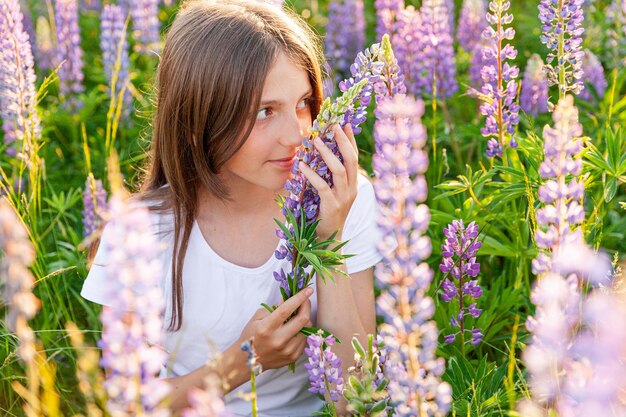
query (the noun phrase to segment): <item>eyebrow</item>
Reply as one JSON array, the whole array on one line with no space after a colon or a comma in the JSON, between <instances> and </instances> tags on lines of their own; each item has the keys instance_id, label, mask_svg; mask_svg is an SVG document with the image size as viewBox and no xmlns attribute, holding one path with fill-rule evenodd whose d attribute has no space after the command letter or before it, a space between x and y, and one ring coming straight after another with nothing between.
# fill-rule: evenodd
<instances>
[{"instance_id":1,"label":"eyebrow","mask_svg":"<svg viewBox=\"0 0 626 417\"><path fill-rule=\"evenodd\" d=\"M264 100L266 101L261 101L260 105L263 106L274 105L278 105L283 104L283 101L281 100ZM312 95L312 89L309 89L299 97L303 98L308 95Z\"/></svg>"}]
</instances>

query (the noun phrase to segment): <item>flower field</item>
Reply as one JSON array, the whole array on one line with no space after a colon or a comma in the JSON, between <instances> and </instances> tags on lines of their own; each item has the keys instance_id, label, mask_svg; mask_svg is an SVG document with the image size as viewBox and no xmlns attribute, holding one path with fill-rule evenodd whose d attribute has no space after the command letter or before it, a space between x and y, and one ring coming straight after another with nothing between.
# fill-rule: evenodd
<instances>
[{"instance_id":1,"label":"flower field","mask_svg":"<svg viewBox=\"0 0 626 417\"><path fill-rule=\"evenodd\" d=\"M418 416L626 417L626 0L288 0L271 2L294 11L321 34L325 55L325 101L311 131L338 153L329 125L351 125L359 148L359 165L370 174L378 205L381 263L375 268L377 335L371 335L366 346L354 339L355 363L347 374L341 374L333 335L309 330L306 351L312 391L327 396L322 415L337 416L335 403L347 403L350 416ZM0 0L0 275L0 416L228 416L220 395L220 381L208 380L206 389L190 391L189 407L181 413L169 413L167 384L157 377L164 354L146 341L159 339L164 301L151 292L162 272L152 266L156 247L145 212L126 203L127 195L139 189L151 139L156 92L155 76L165 34L180 5L175 0ZM282 207L288 223L277 232L285 241L274 256L293 261L293 270L273 273L286 300L307 286L313 274L328 276L343 259L331 248L333 236L311 248L302 242L314 235L320 199L296 168ZM104 310L79 295L89 268L89 257L106 222L119 233L108 245L121 277L116 309ZM307 139L297 156L332 184L332 176ZM252 343L245 343L253 388L260 369ZM254 391L249 395L251 413L256 417L257 398ZM128 282L142 294L127 297ZM141 314L123 314L141 305Z\"/></svg>"}]
</instances>

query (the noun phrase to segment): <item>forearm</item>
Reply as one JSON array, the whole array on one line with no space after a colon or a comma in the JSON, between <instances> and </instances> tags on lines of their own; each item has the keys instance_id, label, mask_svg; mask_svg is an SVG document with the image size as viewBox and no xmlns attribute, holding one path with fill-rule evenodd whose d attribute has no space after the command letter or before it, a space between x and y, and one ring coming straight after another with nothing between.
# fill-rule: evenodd
<instances>
[{"instance_id":1,"label":"forearm","mask_svg":"<svg viewBox=\"0 0 626 417\"><path fill-rule=\"evenodd\" d=\"M193 387L202 388L205 386L205 381L212 373L223 382L224 393L227 393L238 387L249 380L250 374L246 362L246 354L242 352L237 343L235 343L222 353L218 360L212 362L185 375L177 377L165 378L171 387L170 400L170 407L173 412L177 413L189 406L188 397L189 392Z\"/></svg>"}]
</instances>

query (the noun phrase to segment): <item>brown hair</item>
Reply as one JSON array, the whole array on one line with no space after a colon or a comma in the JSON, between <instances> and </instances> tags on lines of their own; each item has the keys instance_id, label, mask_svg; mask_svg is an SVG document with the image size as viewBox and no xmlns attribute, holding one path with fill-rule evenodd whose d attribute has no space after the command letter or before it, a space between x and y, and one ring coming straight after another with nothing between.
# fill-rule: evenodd
<instances>
[{"instance_id":1,"label":"brown hair","mask_svg":"<svg viewBox=\"0 0 626 417\"><path fill-rule=\"evenodd\" d=\"M144 200L153 202L152 209L173 214L172 311L168 330L178 330L182 323L183 300L182 277L184 259L197 207L197 187L205 187L218 198L228 199L229 192L218 176L221 167L236 153L250 134L266 77L279 53L285 53L294 63L307 71L313 91L311 102L312 118L316 117L322 101L321 70L322 57L318 39L306 23L290 12L262 2L241 0L196 0L186 2L181 8L167 35L157 74L157 105L149 161L140 196Z\"/></svg>"}]
</instances>

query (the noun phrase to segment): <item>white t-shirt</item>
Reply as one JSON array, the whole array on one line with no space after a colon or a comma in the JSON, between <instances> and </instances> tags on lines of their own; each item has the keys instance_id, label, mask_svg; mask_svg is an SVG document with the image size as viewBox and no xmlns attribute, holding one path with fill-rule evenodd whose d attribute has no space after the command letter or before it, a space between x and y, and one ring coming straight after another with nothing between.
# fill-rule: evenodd
<instances>
[{"instance_id":1,"label":"white t-shirt","mask_svg":"<svg viewBox=\"0 0 626 417\"><path fill-rule=\"evenodd\" d=\"M236 341L244 327L262 303L277 304L281 299L278 281L273 278L273 272L282 267L286 272L290 270L290 262L272 257L259 267L247 268L228 262L213 251L200 232L198 225L194 221L185 258L183 273L183 322L181 328L174 332L165 332L163 345L170 355L163 376L180 376L201 368L216 352L222 352ZM304 354L298 359L295 374L286 367L264 371L257 378L257 388L259 415L263 417L309 417L324 404L317 396L308 392L309 384L307 373L303 366L307 359ZM373 267L381 258L375 246L381 235L376 224L377 205L373 188L367 177L359 174L358 183L358 193L345 222L343 236L348 242L344 248L344 253L356 255L346 260L346 266L349 273L355 273ZM165 323L169 323L171 308L172 216L152 213L155 235L162 244L163 250L159 255L162 260L164 274L161 283L166 301ZM104 250L98 250L80 295L87 299L105 305L110 304L111 295L107 290L107 279L106 275L107 255ZM224 397L230 411L237 416L251 416L250 402L241 398L242 394L250 392L250 383L247 382ZM313 324L317 313L317 303L315 293L311 298ZM100 248L107 239L107 228L105 227Z\"/></svg>"}]
</instances>

